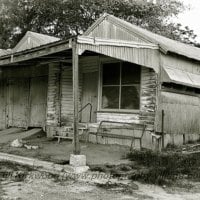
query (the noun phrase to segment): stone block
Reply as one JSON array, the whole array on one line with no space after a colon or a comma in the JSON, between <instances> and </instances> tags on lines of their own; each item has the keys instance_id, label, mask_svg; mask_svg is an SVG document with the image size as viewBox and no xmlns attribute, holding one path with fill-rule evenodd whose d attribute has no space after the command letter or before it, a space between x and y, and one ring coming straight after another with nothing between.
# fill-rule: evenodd
<instances>
[{"instance_id":1,"label":"stone block","mask_svg":"<svg viewBox=\"0 0 200 200\"><path fill-rule=\"evenodd\" d=\"M73 167L77 167L86 166L86 156L84 155L77 155L71 154L70 157L70 165L75 166Z\"/></svg>"}]
</instances>

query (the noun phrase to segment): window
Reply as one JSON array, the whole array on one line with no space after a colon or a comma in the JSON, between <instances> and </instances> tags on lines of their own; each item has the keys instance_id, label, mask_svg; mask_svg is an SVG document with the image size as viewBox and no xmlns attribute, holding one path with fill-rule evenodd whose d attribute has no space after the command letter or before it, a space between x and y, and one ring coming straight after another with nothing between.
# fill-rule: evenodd
<instances>
[{"instance_id":1,"label":"window","mask_svg":"<svg viewBox=\"0 0 200 200\"><path fill-rule=\"evenodd\" d=\"M127 109L131 110L135 109L139 109L140 95L140 79L141 69L139 65L134 64L126 62L118 62L116 63L107 63L103 64L102 71L102 101L101 105L102 109Z\"/></svg>"}]
</instances>

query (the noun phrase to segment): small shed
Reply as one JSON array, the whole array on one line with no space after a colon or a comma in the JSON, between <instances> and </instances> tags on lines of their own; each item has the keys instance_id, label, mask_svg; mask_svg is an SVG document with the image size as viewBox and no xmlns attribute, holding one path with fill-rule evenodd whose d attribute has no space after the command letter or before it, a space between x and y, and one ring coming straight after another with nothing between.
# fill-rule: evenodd
<instances>
[{"instance_id":1,"label":"small shed","mask_svg":"<svg viewBox=\"0 0 200 200\"><path fill-rule=\"evenodd\" d=\"M155 144L153 138L162 133L163 145L172 144L180 144L192 140L199 140L200 130L200 49L195 47L178 42L153 33L108 14L104 14L82 35L64 40L35 33L28 32L13 50L0 57L1 72L0 77L0 125L1 129L13 126L18 127L43 127L48 136L69 134L69 126L78 130L77 123L86 124L89 141L94 142L98 139L98 143L111 144L131 145L131 141L128 136L132 136L133 132L122 127L121 124L145 124L146 128L142 141L144 147L153 148ZM98 126L102 121L117 122L120 127L109 133L114 137L97 136Z\"/></svg>"}]
</instances>

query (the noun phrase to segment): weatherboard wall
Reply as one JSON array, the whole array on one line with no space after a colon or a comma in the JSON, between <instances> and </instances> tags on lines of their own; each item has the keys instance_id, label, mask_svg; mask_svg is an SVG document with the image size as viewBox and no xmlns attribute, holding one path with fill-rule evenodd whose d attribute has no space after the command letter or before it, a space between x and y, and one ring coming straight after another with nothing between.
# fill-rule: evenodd
<instances>
[{"instance_id":1,"label":"weatherboard wall","mask_svg":"<svg viewBox=\"0 0 200 200\"><path fill-rule=\"evenodd\" d=\"M74 105L73 98L73 88L72 67L70 66L62 66L61 79L61 97L60 95L61 101L61 126L69 126L72 124L73 120L73 109ZM79 111L81 107L81 100L82 82L82 76L80 71L79 74Z\"/></svg>"},{"instance_id":2,"label":"weatherboard wall","mask_svg":"<svg viewBox=\"0 0 200 200\"><path fill-rule=\"evenodd\" d=\"M161 68L159 92L158 93L158 108L156 113L156 117L155 130L160 132L162 129L162 109L164 112L164 117L163 128L165 135L164 143L165 141L165 147L168 143L175 144L182 144L185 142L191 141L199 139L200 131L200 120L199 116L200 110L200 94L184 90L184 82L182 89L165 88L161 87L162 82L165 81L164 70ZM169 67L173 69L183 70L185 73L189 72L195 74L200 75L200 63L196 61L184 57L171 54L167 55L162 54L161 59L161 67Z\"/></svg>"},{"instance_id":3,"label":"weatherboard wall","mask_svg":"<svg viewBox=\"0 0 200 200\"><path fill-rule=\"evenodd\" d=\"M5 81L1 79L0 82L0 130L5 129L6 127L6 83ZM2 76L1 77L2 79Z\"/></svg>"},{"instance_id":4,"label":"weatherboard wall","mask_svg":"<svg viewBox=\"0 0 200 200\"><path fill-rule=\"evenodd\" d=\"M43 90L44 96L43 94L44 99L41 100L41 96L38 93L40 86L32 80L41 79L46 79L48 72L48 67L44 65L45 66L28 66L24 65L22 66L14 66L10 67L2 68L0 80L0 104L1 102L0 111L0 129L8 127L21 127L26 128L34 124L29 121L39 122L38 119L42 119L42 123L37 123L37 127L44 127L45 123L46 97L45 92L48 90L44 84ZM32 103L36 96L39 101L34 103L34 106ZM40 102L43 101L43 110L40 109Z\"/></svg>"},{"instance_id":5,"label":"weatherboard wall","mask_svg":"<svg viewBox=\"0 0 200 200\"><path fill-rule=\"evenodd\" d=\"M71 66L63 66L61 67L57 64L51 64L49 67L48 97L47 108L47 125L52 126L63 127L72 125L73 120L73 103L72 70ZM157 79L157 75L151 68L142 67L141 76L141 89L140 106L140 110L136 112L128 112L124 113L116 110L112 112L100 111L98 108L96 111L96 121L99 122L103 120L117 121L121 122L136 123L140 123L145 122L147 125L147 130L152 131L154 130L154 126L156 105ZM79 69L79 109L83 106L82 102L83 98L83 89L84 85L83 79L83 75L88 73L99 72L101 63L105 62L109 62L116 61L116 59L111 58L104 56L80 56ZM125 142L121 139L119 142L121 144ZM100 88L99 86L98 93L99 97ZM115 143L115 142L112 138L111 141ZM100 98L97 98L98 103ZM81 114L80 116L80 122L81 120Z\"/></svg>"},{"instance_id":6,"label":"weatherboard wall","mask_svg":"<svg viewBox=\"0 0 200 200\"><path fill-rule=\"evenodd\" d=\"M49 64L48 83L47 102L47 108L46 125L49 126L57 126L59 125L60 111L60 105L59 107L60 99L60 63L53 63Z\"/></svg>"},{"instance_id":7,"label":"weatherboard wall","mask_svg":"<svg viewBox=\"0 0 200 200\"><path fill-rule=\"evenodd\" d=\"M141 108L138 113L120 113L116 111L112 113L113 112L103 112L97 111L97 121L106 120L115 120L127 122L138 122L146 120L149 125L149 127L152 131L154 125L155 109L156 98L157 76L153 70L149 68L142 67L141 84L141 95L140 102ZM71 118L73 112L72 85L72 72L71 68L65 68L62 73L63 74L62 79L62 108L65 117L69 116ZM114 59L106 57L100 57L92 56L88 57L80 58L80 74L84 73L88 73L92 72L99 71L99 67L102 62L108 62L110 59L111 63ZM82 94L81 90L82 86L81 85L82 82L80 77L80 99Z\"/></svg>"}]
</instances>

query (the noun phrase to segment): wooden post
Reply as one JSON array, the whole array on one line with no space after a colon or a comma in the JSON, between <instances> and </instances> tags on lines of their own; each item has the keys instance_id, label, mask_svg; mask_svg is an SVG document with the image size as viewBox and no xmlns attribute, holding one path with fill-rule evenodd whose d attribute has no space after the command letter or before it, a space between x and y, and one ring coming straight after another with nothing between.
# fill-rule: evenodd
<instances>
[{"instance_id":1,"label":"wooden post","mask_svg":"<svg viewBox=\"0 0 200 200\"><path fill-rule=\"evenodd\" d=\"M164 131L164 120L165 114L163 109L162 112L162 148L164 148L164 134L165 136Z\"/></svg>"},{"instance_id":2,"label":"wooden post","mask_svg":"<svg viewBox=\"0 0 200 200\"><path fill-rule=\"evenodd\" d=\"M79 93L79 63L79 56L77 50L77 45L76 41L73 41L72 46L72 58L73 66L72 64L73 70L73 98L74 108L73 119L74 143L74 154L76 155L80 154L79 134L78 129L78 111Z\"/></svg>"}]
</instances>

